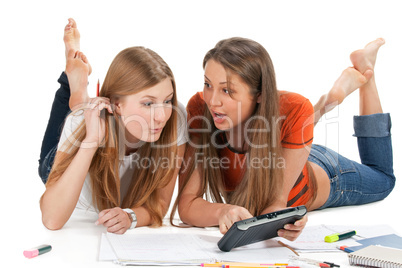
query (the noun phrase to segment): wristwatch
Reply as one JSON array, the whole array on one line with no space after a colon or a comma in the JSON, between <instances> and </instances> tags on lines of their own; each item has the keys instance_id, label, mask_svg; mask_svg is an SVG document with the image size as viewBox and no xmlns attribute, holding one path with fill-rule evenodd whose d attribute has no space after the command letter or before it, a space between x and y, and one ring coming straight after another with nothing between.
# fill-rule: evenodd
<instances>
[{"instance_id":1,"label":"wristwatch","mask_svg":"<svg viewBox=\"0 0 402 268\"><path fill-rule=\"evenodd\" d=\"M127 208L122 210L125 211L128 215L131 220L131 225L129 229L134 229L136 227L137 223L137 219L136 215L132 209Z\"/></svg>"}]
</instances>

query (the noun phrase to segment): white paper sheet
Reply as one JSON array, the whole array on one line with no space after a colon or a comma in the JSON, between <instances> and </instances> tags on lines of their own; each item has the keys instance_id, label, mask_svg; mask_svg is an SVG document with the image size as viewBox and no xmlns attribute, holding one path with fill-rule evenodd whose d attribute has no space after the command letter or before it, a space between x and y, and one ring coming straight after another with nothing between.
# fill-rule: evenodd
<instances>
[{"instance_id":1,"label":"white paper sheet","mask_svg":"<svg viewBox=\"0 0 402 268\"><path fill-rule=\"evenodd\" d=\"M213 235L191 234L183 234L179 233L171 234L158 233L142 234L133 234L117 235L108 233L102 234L99 258L100 261L113 261L120 264L143 265L187 265L191 264L198 265L205 262L225 261L244 262L287 262L293 253L287 248L281 246L274 240L269 240L242 247L236 248L229 252L221 252L217 246L217 242L221 238Z\"/></svg>"},{"instance_id":2,"label":"white paper sheet","mask_svg":"<svg viewBox=\"0 0 402 268\"><path fill-rule=\"evenodd\" d=\"M116 255L114 252L114 251L106 237L106 234L102 232L98 259L100 261L113 261L117 259Z\"/></svg>"},{"instance_id":3,"label":"white paper sheet","mask_svg":"<svg viewBox=\"0 0 402 268\"><path fill-rule=\"evenodd\" d=\"M361 245L355 241L357 240L381 235L391 234L395 232L390 226L384 225L366 225L368 226L361 225L357 226L339 225L318 225L316 226L309 226L305 227L302 233L296 241L291 241L281 238L276 239L281 241L287 245L300 252L313 252L334 251L338 251L337 246L354 246ZM349 230L356 230L357 235L351 238L331 243L324 242L324 237L333 233L338 233L343 232Z\"/></svg>"}]
</instances>

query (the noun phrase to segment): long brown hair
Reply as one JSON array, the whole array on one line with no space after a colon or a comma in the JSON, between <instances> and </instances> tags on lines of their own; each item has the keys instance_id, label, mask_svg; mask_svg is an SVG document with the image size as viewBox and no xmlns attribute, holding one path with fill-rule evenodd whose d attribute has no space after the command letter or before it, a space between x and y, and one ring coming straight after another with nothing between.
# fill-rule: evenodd
<instances>
[{"instance_id":1,"label":"long brown hair","mask_svg":"<svg viewBox=\"0 0 402 268\"><path fill-rule=\"evenodd\" d=\"M268 131L248 132L247 137L252 145L248 146L246 154L246 161L253 159L262 159L268 155L278 158L282 156L280 139L279 108L279 93L277 88L274 68L270 56L263 46L252 40L236 37L219 41L215 47L208 52L204 58L203 65L204 69L208 61L212 59L224 66L230 82L230 75L237 75L250 87L250 94L261 97L262 103L257 103L252 119L249 123L249 129L259 129ZM188 148L184 159L189 162L187 170L180 172L179 191L171 216L171 222L183 190L188 182L193 171L197 168L201 178L201 186L197 197L205 197L214 202L224 202L241 206L249 210L252 215L260 215L264 209L274 203L282 189L283 166L274 165L270 168L253 168L248 164L241 182L233 192L227 193L224 188L222 172L220 168L208 168L204 169L202 161L195 161L194 154L202 155L206 159L219 158L217 148L213 144L219 144L219 141L212 140L211 137L220 137L212 133L218 131L214 125L212 116L205 103L204 108L204 116L207 120L202 121L204 130L210 128L211 132L205 132L195 135L190 135L191 142L199 148ZM269 129L267 129L266 120L269 120Z\"/></svg>"},{"instance_id":2,"label":"long brown hair","mask_svg":"<svg viewBox=\"0 0 402 268\"><path fill-rule=\"evenodd\" d=\"M174 172L177 149L177 110L172 108L172 114L161 133L160 139L151 143L143 142L136 152L140 158L156 159L149 162L150 166L136 165L130 186L125 197L121 201L120 188L119 161L124 154L125 140L121 135L124 131L124 125L117 114L105 116L106 131L104 140L97 150L92 160L89 170L91 181L93 203L99 211L109 208L122 206L130 208L144 206L148 210L155 225L161 225L164 217L160 200L159 190L167 185L171 180ZM116 100L154 86L167 78L171 80L173 88L172 106L177 108L176 89L175 82L172 71L162 58L152 50L142 47L131 47L120 52L111 63L100 92L100 96L109 98L112 104ZM48 179L47 186L57 181L71 163L79 148L69 140L82 141L87 133L84 120L73 133L73 138L65 140L68 154L63 154L62 159L54 164ZM168 168L155 167L155 163L160 163L157 159L168 160L171 164Z\"/></svg>"}]
</instances>

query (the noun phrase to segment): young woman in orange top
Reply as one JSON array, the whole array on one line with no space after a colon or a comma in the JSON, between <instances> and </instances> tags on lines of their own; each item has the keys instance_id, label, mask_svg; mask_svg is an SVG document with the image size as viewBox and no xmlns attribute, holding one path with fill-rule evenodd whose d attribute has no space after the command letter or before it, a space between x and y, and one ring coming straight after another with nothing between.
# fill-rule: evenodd
<instances>
[{"instance_id":1,"label":"young woman in orange top","mask_svg":"<svg viewBox=\"0 0 402 268\"><path fill-rule=\"evenodd\" d=\"M182 165L179 193L176 203L181 220L188 224L201 227L218 225L223 234L237 221L292 206L305 205L311 210L337 206L361 204L372 202L385 198L393 189L395 180L393 173L389 114L383 114L374 79L374 66L377 53L384 40L378 39L370 43L366 47L351 54L353 66L344 70L328 94L323 95L314 108L309 100L298 94L277 90L273 65L267 51L257 42L242 38L232 38L221 41L207 53L203 61L205 85L204 90L191 98L187 106L190 139ZM314 125L324 113L332 109L357 88L360 88L360 115L354 118L355 128L362 164L351 161L325 147L312 144ZM278 231L279 236L294 240L301 232L307 221L305 217L293 224L288 224Z\"/></svg>"}]
</instances>

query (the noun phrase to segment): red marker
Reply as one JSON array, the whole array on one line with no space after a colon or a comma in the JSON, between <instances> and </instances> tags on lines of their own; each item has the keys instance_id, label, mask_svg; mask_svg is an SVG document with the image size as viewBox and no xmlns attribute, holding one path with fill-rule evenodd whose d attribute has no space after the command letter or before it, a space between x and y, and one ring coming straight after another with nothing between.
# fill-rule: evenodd
<instances>
[{"instance_id":1,"label":"red marker","mask_svg":"<svg viewBox=\"0 0 402 268\"><path fill-rule=\"evenodd\" d=\"M100 87L99 78L97 84L96 96L99 97L99 91Z\"/></svg>"},{"instance_id":2,"label":"red marker","mask_svg":"<svg viewBox=\"0 0 402 268\"><path fill-rule=\"evenodd\" d=\"M27 258L32 258L37 257L37 256L48 252L51 251L52 247L49 245L42 245L35 248L29 250L25 250L23 253L23 255Z\"/></svg>"}]
</instances>

